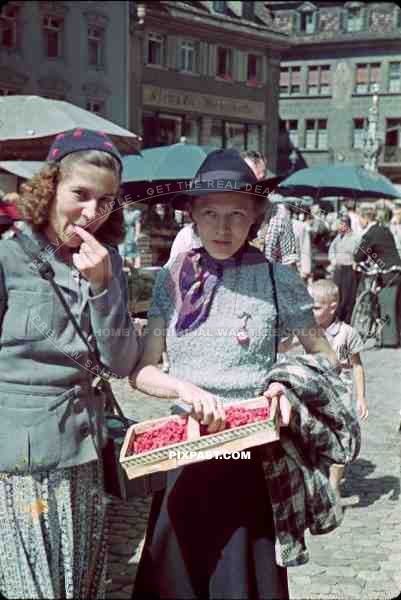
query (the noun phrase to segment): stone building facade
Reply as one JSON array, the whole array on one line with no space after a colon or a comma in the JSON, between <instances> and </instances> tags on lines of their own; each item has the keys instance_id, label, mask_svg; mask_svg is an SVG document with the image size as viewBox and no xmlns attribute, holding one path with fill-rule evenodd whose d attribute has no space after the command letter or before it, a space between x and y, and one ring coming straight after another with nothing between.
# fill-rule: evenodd
<instances>
[{"instance_id":1,"label":"stone building facade","mask_svg":"<svg viewBox=\"0 0 401 600\"><path fill-rule=\"evenodd\" d=\"M332 162L350 162L363 164L363 148L368 112L372 104L372 94L377 88L379 96L379 112L378 135L382 143L378 169L397 183L401 182L401 8L394 2L286 2L276 1L265 3L273 16L275 27L291 36L293 44L284 57L280 67L280 131L278 171L284 173L301 166Z\"/></svg>"},{"instance_id":2,"label":"stone building facade","mask_svg":"<svg viewBox=\"0 0 401 600\"><path fill-rule=\"evenodd\" d=\"M132 104L132 129L142 134L145 147L176 143L184 136L187 142L258 150L267 155L270 169L275 172L277 163L278 121L278 87L281 56L290 44L287 33L278 31L273 25L270 14L263 2L212 2L208 1L188 2L165 1L161 2L137 2L136 5L146 12L142 26L134 25L132 39L132 97L136 99Z\"/></svg>"},{"instance_id":3,"label":"stone building facade","mask_svg":"<svg viewBox=\"0 0 401 600\"><path fill-rule=\"evenodd\" d=\"M121 0L110 2L76 1L29 1L14 0L2 4L0 16L0 95L18 94L37 95L69 101L85 109L90 110L124 127L128 127L130 114L128 109L130 105L128 79L130 66L127 61L129 57L129 3Z\"/></svg>"}]
</instances>

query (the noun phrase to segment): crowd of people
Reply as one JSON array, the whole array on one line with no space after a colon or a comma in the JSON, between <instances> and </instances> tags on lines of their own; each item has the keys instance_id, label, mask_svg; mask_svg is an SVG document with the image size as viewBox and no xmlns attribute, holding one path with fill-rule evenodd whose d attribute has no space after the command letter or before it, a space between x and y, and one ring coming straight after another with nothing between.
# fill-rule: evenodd
<instances>
[{"instance_id":1,"label":"crowd of people","mask_svg":"<svg viewBox=\"0 0 401 600\"><path fill-rule=\"evenodd\" d=\"M57 136L50 148L46 164L36 176L25 182L14 199L20 225L0 243L0 525L0 593L9 598L104 598L107 557L106 499L99 450L104 441L104 404L92 386L99 365L115 378L129 377L131 387L170 402L177 413L183 406L212 433L224 430L226 402L263 396L267 404L278 403L281 440L251 449L250 460L205 461L168 472L166 488L154 495L146 537L133 593L133 598L288 598L287 568L308 561L304 532L323 533L341 524L340 490L345 466L359 455L361 422L368 414L360 338L349 324L348 299L353 262L369 255L387 265L400 260L394 240L397 222L392 230L376 222L372 209L363 207L358 218L363 231L352 231L351 214L342 216L329 253L334 277L314 281L310 239L314 229L312 221L298 219L303 209L295 202L272 203L257 190L266 173L266 162L260 153L239 153L232 149L214 151L203 161L190 187L177 200L184 202L191 222L179 232L167 263L161 268L155 285L144 345L140 344L127 305L127 280L118 246L134 260L137 250L132 230L139 214L121 210L118 201L123 163L117 149L104 133L78 129ZM49 265L72 317L67 319L65 309L44 277ZM169 372L159 368L163 352L168 352Z\"/></svg>"}]
</instances>

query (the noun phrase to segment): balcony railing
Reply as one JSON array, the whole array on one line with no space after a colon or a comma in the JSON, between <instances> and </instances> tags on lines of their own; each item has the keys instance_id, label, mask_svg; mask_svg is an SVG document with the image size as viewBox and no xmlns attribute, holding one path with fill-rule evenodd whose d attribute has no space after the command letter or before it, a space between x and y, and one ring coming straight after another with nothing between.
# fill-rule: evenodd
<instances>
[{"instance_id":1,"label":"balcony railing","mask_svg":"<svg viewBox=\"0 0 401 600\"><path fill-rule=\"evenodd\" d=\"M401 163L401 147L395 146L385 146L384 149L383 158L383 162L386 163Z\"/></svg>"}]
</instances>

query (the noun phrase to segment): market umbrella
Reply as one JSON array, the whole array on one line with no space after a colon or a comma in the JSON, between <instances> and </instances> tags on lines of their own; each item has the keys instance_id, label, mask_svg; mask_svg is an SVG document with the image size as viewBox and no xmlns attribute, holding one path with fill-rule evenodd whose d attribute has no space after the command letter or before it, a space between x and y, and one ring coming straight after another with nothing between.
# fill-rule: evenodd
<instances>
[{"instance_id":1,"label":"market umbrella","mask_svg":"<svg viewBox=\"0 0 401 600\"><path fill-rule=\"evenodd\" d=\"M55 135L77 127L98 130L108 134L122 154L138 154L141 139L133 133L97 115L68 102L49 99L38 96L13 95L0 97L0 160L24 160L37 161L44 160Z\"/></svg>"},{"instance_id":2,"label":"market umbrella","mask_svg":"<svg viewBox=\"0 0 401 600\"><path fill-rule=\"evenodd\" d=\"M385 176L367 170L362 167L354 165L323 165L299 170L281 182L276 191L283 195L300 196L310 195L316 200L323 197L334 196L342 196L356 198L401 198L400 193Z\"/></svg>"},{"instance_id":3,"label":"market umbrella","mask_svg":"<svg viewBox=\"0 0 401 600\"><path fill-rule=\"evenodd\" d=\"M140 156L126 156L123 160L124 169L123 182L142 181L155 181L168 180L191 179L193 177L207 155L218 148L214 146L201 146L184 143L178 143L171 145L151 148L142 150Z\"/></svg>"},{"instance_id":4,"label":"market umbrella","mask_svg":"<svg viewBox=\"0 0 401 600\"><path fill-rule=\"evenodd\" d=\"M210 145L202 146L184 143L178 143L171 145L151 148L142 150L141 155L127 156L123 157L123 189L125 193L130 193L134 201L145 201L152 204L168 202L175 193L183 191L185 187L194 176L207 155L218 148Z\"/></svg>"}]
</instances>

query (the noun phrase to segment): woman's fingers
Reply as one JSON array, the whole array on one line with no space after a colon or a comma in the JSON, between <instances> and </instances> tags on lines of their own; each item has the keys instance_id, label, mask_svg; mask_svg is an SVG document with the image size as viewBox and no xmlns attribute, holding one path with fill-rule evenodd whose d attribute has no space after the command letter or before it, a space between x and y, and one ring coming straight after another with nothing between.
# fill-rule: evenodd
<instances>
[{"instance_id":1,"label":"woman's fingers","mask_svg":"<svg viewBox=\"0 0 401 600\"><path fill-rule=\"evenodd\" d=\"M290 421L291 415L291 406L285 394L285 387L281 384L277 382L272 382L269 386L263 395L268 401L270 407L275 399L276 400L279 412L279 421L280 425L284 426L288 426Z\"/></svg>"},{"instance_id":2,"label":"woman's fingers","mask_svg":"<svg viewBox=\"0 0 401 600\"><path fill-rule=\"evenodd\" d=\"M291 413L291 406L287 398L284 394L282 394L279 399L280 413L281 424L284 426L288 426L290 421Z\"/></svg>"}]
</instances>

